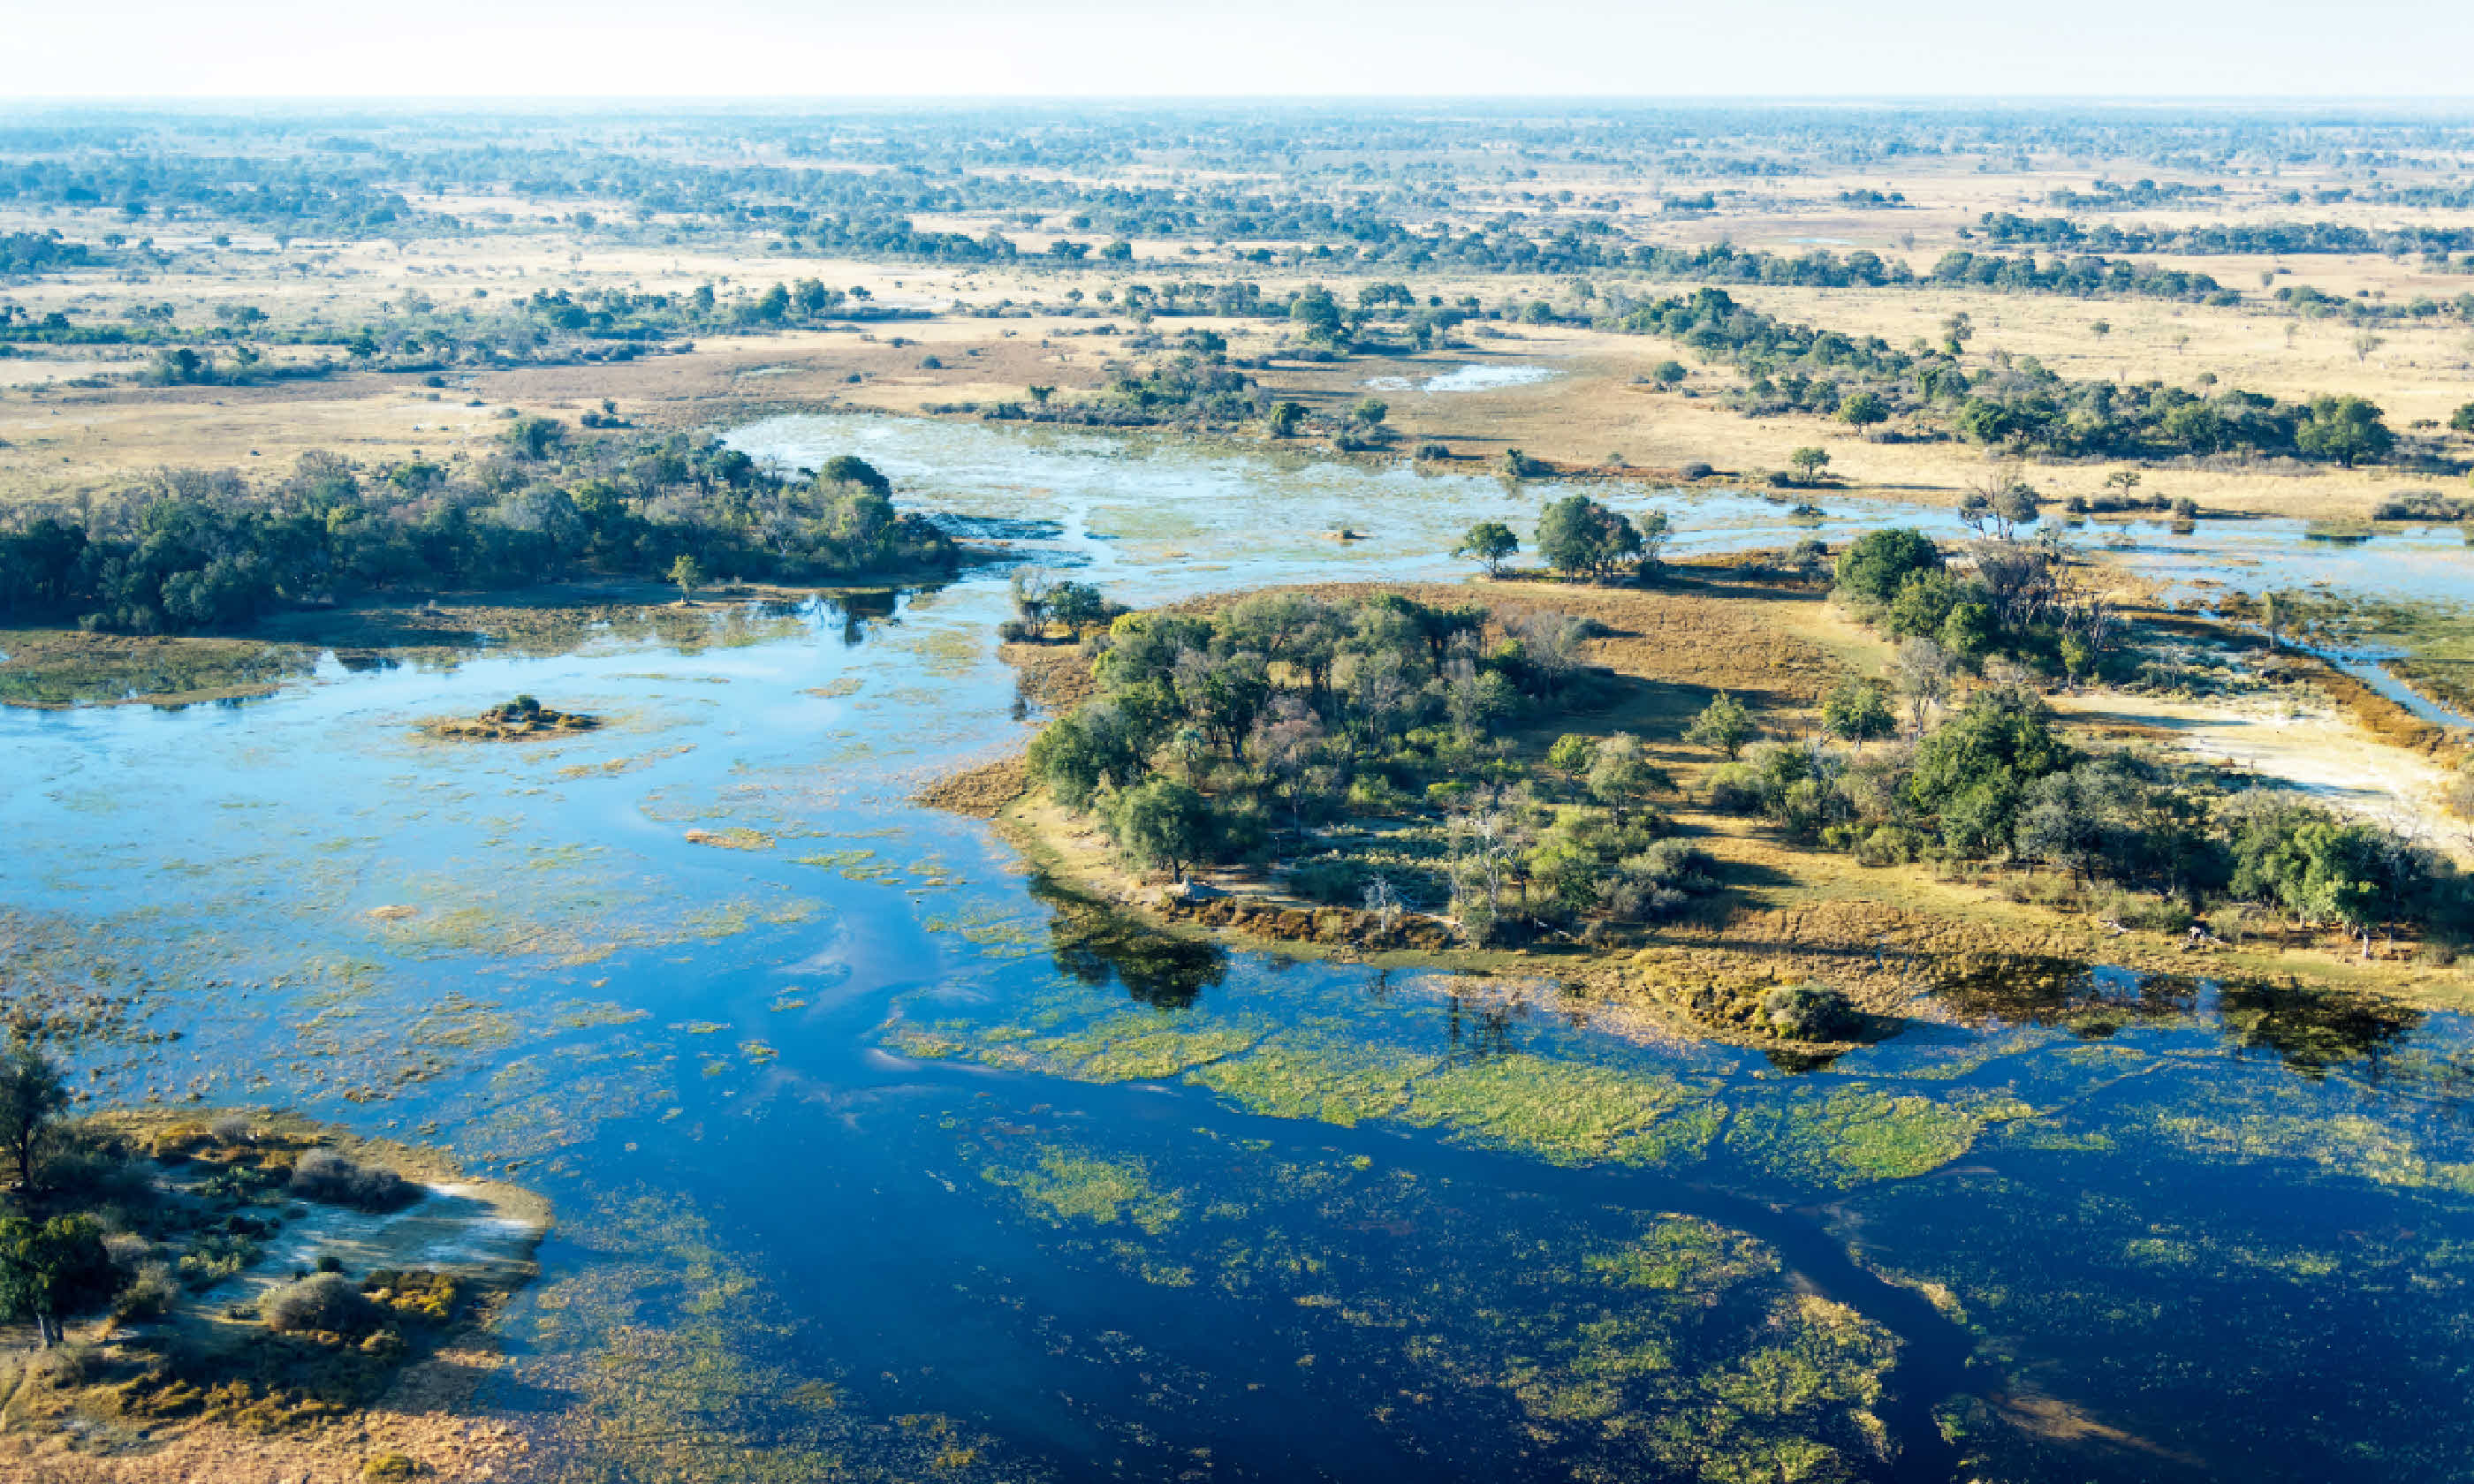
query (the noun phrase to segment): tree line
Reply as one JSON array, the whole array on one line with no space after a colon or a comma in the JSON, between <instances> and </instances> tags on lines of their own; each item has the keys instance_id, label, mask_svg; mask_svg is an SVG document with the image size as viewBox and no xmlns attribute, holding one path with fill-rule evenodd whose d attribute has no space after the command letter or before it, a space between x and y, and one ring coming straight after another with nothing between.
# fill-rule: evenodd
<instances>
[{"instance_id":1,"label":"tree line","mask_svg":"<svg viewBox=\"0 0 2474 1484\"><path fill-rule=\"evenodd\" d=\"M2033 358L1997 350L1971 365L1961 352L1975 331L1964 313L1951 317L1939 347L1920 339L1903 350L1880 336L1856 336L1788 322L1736 302L1721 289L1704 288L1689 296L1631 302L1611 323L1626 332L1664 336L1710 360L1734 362L1746 378L1736 401L1751 416L1806 411L1866 428L1904 417L1924 429L2013 453L2120 458L2205 457L2232 453L2347 466L2389 457L2397 443L2381 409L2360 395L2321 395L2298 403L2238 389L2200 393L2159 380L2133 383L2067 379Z\"/></svg>"},{"instance_id":2,"label":"tree line","mask_svg":"<svg viewBox=\"0 0 2474 1484\"><path fill-rule=\"evenodd\" d=\"M367 468L328 452L304 453L289 477L255 486L232 471L165 470L143 484L78 511L17 512L0 537L0 613L112 632L154 634L239 627L276 605L329 603L364 592L522 586L585 574L669 580L684 557L695 572L729 579L797 582L949 571L961 558L955 541L927 518L894 509L888 480L863 461L845 456L794 477L763 469L743 452L707 437L581 438L553 419L514 421L498 453L467 468L415 461Z\"/></svg>"}]
</instances>

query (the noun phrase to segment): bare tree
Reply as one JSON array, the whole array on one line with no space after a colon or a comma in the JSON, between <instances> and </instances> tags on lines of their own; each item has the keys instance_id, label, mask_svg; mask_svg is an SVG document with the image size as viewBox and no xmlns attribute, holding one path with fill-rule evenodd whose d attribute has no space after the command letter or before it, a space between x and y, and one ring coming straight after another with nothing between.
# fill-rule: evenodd
<instances>
[{"instance_id":1,"label":"bare tree","mask_svg":"<svg viewBox=\"0 0 2474 1484\"><path fill-rule=\"evenodd\" d=\"M1890 667L1895 685L1908 706L1910 732L1921 732L1932 710L1945 703L1951 692L1954 665L1948 652L1929 638L1913 638L1902 643Z\"/></svg>"}]
</instances>

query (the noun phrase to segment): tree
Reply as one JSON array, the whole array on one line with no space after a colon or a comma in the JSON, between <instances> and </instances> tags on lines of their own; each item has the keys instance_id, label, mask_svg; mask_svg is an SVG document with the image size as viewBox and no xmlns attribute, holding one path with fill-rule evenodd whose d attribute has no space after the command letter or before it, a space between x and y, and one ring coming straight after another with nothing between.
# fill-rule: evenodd
<instances>
[{"instance_id":1,"label":"tree","mask_svg":"<svg viewBox=\"0 0 2474 1484\"><path fill-rule=\"evenodd\" d=\"M701 562L691 554L682 553L676 557L668 569L667 579L681 589L683 601L691 601L694 589L706 582L707 574Z\"/></svg>"},{"instance_id":2,"label":"tree","mask_svg":"<svg viewBox=\"0 0 2474 1484\"><path fill-rule=\"evenodd\" d=\"M1643 571L1653 570L1660 565L1663 549L1672 538L1671 521L1663 511L1653 510L1640 513L1633 516L1633 527L1638 541L1637 563Z\"/></svg>"},{"instance_id":3,"label":"tree","mask_svg":"<svg viewBox=\"0 0 2474 1484\"><path fill-rule=\"evenodd\" d=\"M1364 397L1351 410L1351 419L1372 428L1383 423L1388 415L1388 404L1377 398Z\"/></svg>"},{"instance_id":4,"label":"tree","mask_svg":"<svg viewBox=\"0 0 2474 1484\"><path fill-rule=\"evenodd\" d=\"M1559 737L1547 752L1546 762L1549 767L1575 780L1583 779L1589 774L1596 756L1597 740L1584 734L1567 733Z\"/></svg>"},{"instance_id":5,"label":"tree","mask_svg":"<svg viewBox=\"0 0 2474 1484\"><path fill-rule=\"evenodd\" d=\"M2335 461L2349 469L2360 460L2382 458L2393 448L2394 437L2385 424L2383 410L2359 395L2321 395L2313 398L2307 407L2305 420L2295 433L2295 445L2306 455Z\"/></svg>"},{"instance_id":6,"label":"tree","mask_svg":"<svg viewBox=\"0 0 2474 1484\"><path fill-rule=\"evenodd\" d=\"M1030 385L1026 389L1036 406L1045 409L1055 390L1055 386L1041 385Z\"/></svg>"},{"instance_id":7,"label":"tree","mask_svg":"<svg viewBox=\"0 0 2474 1484\"><path fill-rule=\"evenodd\" d=\"M1167 867L1181 882L1187 865L1208 855L1213 818L1206 799L1191 786L1172 778L1153 777L1136 787L1119 793L1106 808L1104 820L1119 848L1139 864Z\"/></svg>"},{"instance_id":8,"label":"tree","mask_svg":"<svg viewBox=\"0 0 2474 1484\"><path fill-rule=\"evenodd\" d=\"M2385 340L2367 327L2355 331L2351 339L2351 347L2356 354L2359 363L2366 361L2368 355L2386 344Z\"/></svg>"},{"instance_id":9,"label":"tree","mask_svg":"<svg viewBox=\"0 0 2474 1484\"><path fill-rule=\"evenodd\" d=\"M1502 522L1489 520L1473 525L1450 554L1455 557L1473 558L1481 562L1490 578L1498 576L1504 562L1518 552L1519 544L1514 532Z\"/></svg>"},{"instance_id":10,"label":"tree","mask_svg":"<svg viewBox=\"0 0 2474 1484\"><path fill-rule=\"evenodd\" d=\"M1685 731L1683 739L1689 744L1708 747L1722 754L1731 760L1737 757L1745 746L1758 731L1746 707L1726 691L1720 691L1709 704Z\"/></svg>"},{"instance_id":11,"label":"tree","mask_svg":"<svg viewBox=\"0 0 2474 1484\"><path fill-rule=\"evenodd\" d=\"M1881 687L1874 681L1850 679L1834 688L1825 700L1823 717L1825 729L1832 735L1860 745L1863 741L1888 735L1895 729L1895 721Z\"/></svg>"},{"instance_id":12,"label":"tree","mask_svg":"<svg viewBox=\"0 0 2474 1484\"><path fill-rule=\"evenodd\" d=\"M1585 495L1575 493L1549 504L1541 514L1536 533L1537 549L1554 570L1572 576L1603 577L1623 561L1637 556L1642 546L1639 532L1624 517Z\"/></svg>"},{"instance_id":13,"label":"tree","mask_svg":"<svg viewBox=\"0 0 2474 1484\"><path fill-rule=\"evenodd\" d=\"M1012 574L1009 585L1013 602L1028 637L1035 641L1044 639L1056 581L1053 573L1042 567L1033 566L1018 569Z\"/></svg>"},{"instance_id":14,"label":"tree","mask_svg":"<svg viewBox=\"0 0 2474 1484\"><path fill-rule=\"evenodd\" d=\"M838 455L827 461L816 477L821 485L854 487L875 495L890 495L892 488L889 479L867 461L853 455Z\"/></svg>"},{"instance_id":15,"label":"tree","mask_svg":"<svg viewBox=\"0 0 2474 1484\"><path fill-rule=\"evenodd\" d=\"M2474 400L2456 408L2449 420L2449 427L2458 432L2474 433Z\"/></svg>"},{"instance_id":16,"label":"tree","mask_svg":"<svg viewBox=\"0 0 2474 1484\"><path fill-rule=\"evenodd\" d=\"M1915 765L1906 789L1916 806L1940 817L1945 841L1965 854L1983 854L2007 847L2027 784L2071 763L2070 749L2052 730L2050 714L2040 697L2020 687L1999 686L1978 690L1960 713L1917 743Z\"/></svg>"},{"instance_id":17,"label":"tree","mask_svg":"<svg viewBox=\"0 0 2474 1484\"><path fill-rule=\"evenodd\" d=\"M1292 400L1283 400L1274 404L1267 416L1268 430L1273 438L1287 438L1296 434L1307 411L1303 405Z\"/></svg>"},{"instance_id":18,"label":"tree","mask_svg":"<svg viewBox=\"0 0 2474 1484\"><path fill-rule=\"evenodd\" d=\"M1920 732L1928 714L1948 698L1953 679L1953 666L1948 653L1930 637L1912 638L1902 644L1893 658L1893 677L1899 692L1908 703L1911 730Z\"/></svg>"},{"instance_id":19,"label":"tree","mask_svg":"<svg viewBox=\"0 0 2474 1484\"><path fill-rule=\"evenodd\" d=\"M1888 404L1880 395L1869 391L1860 391L1843 399L1836 414L1840 420L1860 428L1881 423L1891 416Z\"/></svg>"},{"instance_id":20,"label":"tree","mask_svg":"<svg viewBox=\"0 0 2474 1484\"><path fill-rule=\"evenodd\" d=\"M2118 489L2125 498L2142 484L2142 475L2136 470L2119 469L2108 473L2103 482L2108 489Z\"/></svg>"},{"instance_id":21,"label":"tree","mask_svg":"<svg viewBox=\"0 0 2474 1484\"><path fill-rule=\"evenodd\" d=\"M116 1274L102 1240L101 1226L91 1215L58 1215L40 1223L26 1217L0 1217L0 1314L33 1321L43 1348L63 1337L60 1318L109 1297Z\"/></svg>"},{"instance_id":22,"label":"tree","mask_svg":"<svg viewBox=\"0 0 2474 1484\"><path fill-rule=\"evenodd\" d=\"M1673 790L1673 778L1646 756L1637 737L1619 731L1604 739L1595 747L1586 778L1591 796L1607 806L1620 823L1626 808L1644 804L1652 793Z\"/></svg>"},{"instance_id":23,"label":"tree","mask_svg":"<svg viewBox=\"0 0 2474 1484\"><path fill-rule=\"evenodd\" d=\"M0 1145L14 1162L19 1185L30 1190L36 1186L40 1153L54 1123L69 1105L69 1092L60 1071L27 1036L14 1036L5 1052L0 1052Z\"/></svg>"},{"instance_id":24,"label":"tree","mask_svg":"<svg viewBox=\"0 0 2474 1484\"><path fill-rule=\"evenodd\" d=\"M1658 364L1652 371L1652 376L1659 386L1669 389L1679 385L1688 377L1688 370L1679 361L1668 359Z\"/></svg>"},{"instance_id":25,"label":"tree","mask_svg":"<svg viewBox=\"0 0 2474 1484\"><path fill-rule=\"evenodd\" d=\"M1807 446L1795 449L1789 456L1789 462L1795 468L1801 481L1810 483L1831 462L1831 455L1823 448Z\"/></svg>"},{"instance_id":26,"label":"tree","mask_svg":"<svg viewBox=\"0 0 2474 1484\"><path fill-rule=\"evenodd\" d=\"M1835 584L1839 588L1862 600L1880 604L1890 603L1910 572L1939 569L1943 563L1942 554L1930 539L1910 528L1889 528L1869 532L1849 545L1835 563Z\"/></svg>"},{"instance_id":27,"label":"tree","mask_svg":"<svg viewBox=\"0 0 2474 1484\"><path fill-rule=\"evenodd\" d=\"M1301 327L1310 340L1335 342L1342 333L1342 312L1336 300L1319 284L1307 286L1290 305L1290 319Z\"/></svg>"}]
</instances>

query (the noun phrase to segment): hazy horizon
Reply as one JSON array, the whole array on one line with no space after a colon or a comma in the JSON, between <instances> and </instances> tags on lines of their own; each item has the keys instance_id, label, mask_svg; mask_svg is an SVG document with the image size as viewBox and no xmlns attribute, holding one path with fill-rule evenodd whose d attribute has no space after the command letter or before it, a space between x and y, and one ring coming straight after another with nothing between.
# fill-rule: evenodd
<instances>
[{"instance_id":1,"label":"hazy horizon","mask_svg":"<svg viewBox=\"0 0 2474 1484\"><path fill-rule=\"evenodd\" d=\"M288 0L248 0L208 8L145 1L93 12L56 9L20 15L12 22L17 77L42 79L18 104L168 100L806 100L1521 99L1719 101L2466 101L2462 58L2474 44L2474 10L2379 0L2351 8L2334 30L2327 12L2284 1L2186 0L2165 8L2104 0L2065 12L1994 12L1946 0L1914 0L1863 12L1812 0L1746 0L1724 12L1548 0L1516 12L1455 0L1425 6L1380 0L1345 11L1273 0L1235 15L1094 0L1026 6L950 0L906 10L730 0L689 15L634 0L603 7L447 0L409 24L395 13L353 14Z\"/></svg>"}]
</instances>

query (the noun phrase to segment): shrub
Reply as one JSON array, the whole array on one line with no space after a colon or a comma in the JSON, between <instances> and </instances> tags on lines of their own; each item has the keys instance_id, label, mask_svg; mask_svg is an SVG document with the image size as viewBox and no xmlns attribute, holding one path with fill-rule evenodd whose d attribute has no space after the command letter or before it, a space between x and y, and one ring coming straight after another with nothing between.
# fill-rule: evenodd
<instances>
[{"instance_id":1,"label":"shrub","mask_svg":"<svg viewBox=\"0 0 2474 1484\"><path fill-rule=\"evenodd\" d=\"M390 1170L362 1166L332 1151L317 1150L304 1154L296 1164L288 1185L292 1193L303 1198L376 1212L399 1209L420 1198L422 1189Z\"/></svg>"},{"instance_id":2,"label":"shrub","mask_svg":"<svg viewBox=\"0 0 2474 1484\"><path fill-rule=\"evenodd\" d=\"M1334 905L1349 905L1361 900L1371 870L1363 863L1345 859L1327 859L1302 863L1290 869L1287 874L1288 884L1294 893L1308 899Z\"/></svg>"},{"instance_id":3,"label":"shrub","mask_svg":"<svg viewBox=\"0 0 2474 1484\"><path fill-rule=\"evenodd\" d=\"M365 1461L360 1472L365 1484L392 1484L416 1477L421 1468L417 1461L401 1453L388 1452L375 1455Z\"/></svg>"},{"instance_id":4,"label":"shrub","mask_svg":"<svg viewBox=\"0 0 2474 1484\"><path fill-rule=\"evenodd\" d=\"M1802 1041L1839 1041L1851 1038L1861 1025L1860 1017L1843 993L1824 986L1803 985L1772 989L1760 1000L1760 1022L1774 1034L1783 1039Z\"/></svg>"},{"instance_id":5,"label":"shrub","mask_svg":"<svg viewBox=\"0 0 2474 1484\"><path fill-rule=\"evenodd\" d=\"M262 1322L271 1329L284 1332L311 1330L350 1334L374 1326L377 1311L356 1285L340 1274L319 1273L271 1291L259 1305Z\"/></svg>"},{"instance_id":6,"label":"shrub","mask_svg":"<svg viewBox=\"0 0 2474 1484\"><path fill-rule=\"evenodd\" d=\"M159 1318L168 1311L179 1295L179 1287L170 1265L158 1261L148 1261L138 1267L135 1274L112 1300L111 1312L115 1318L125 1322Z\"/></svg>"}]
</instances>

